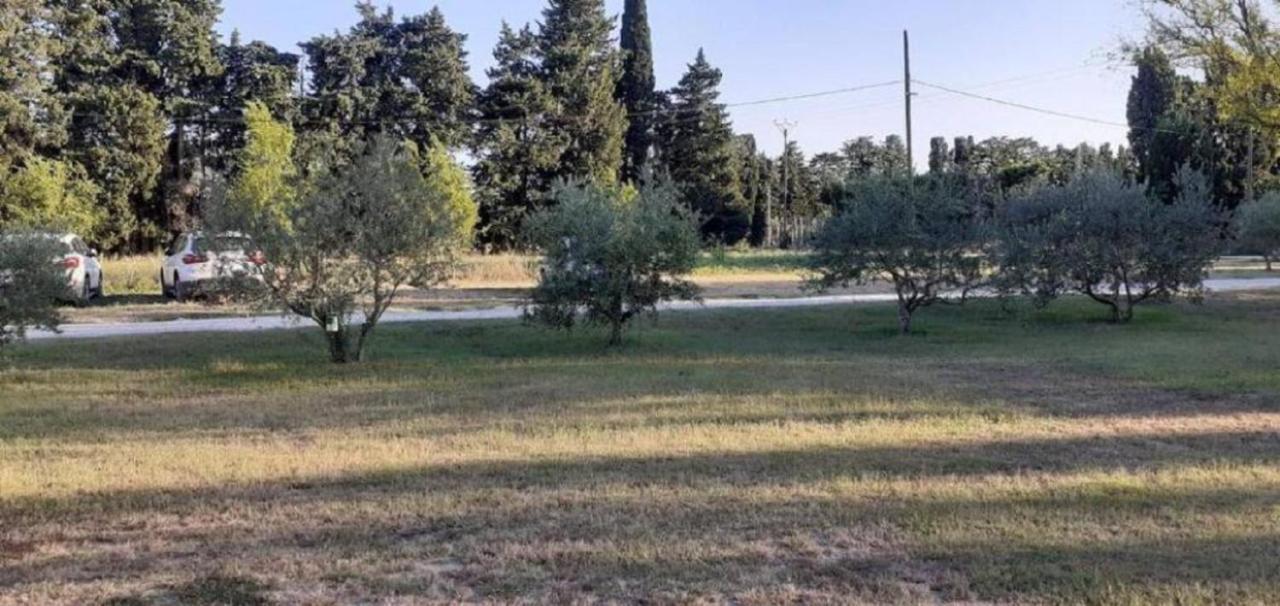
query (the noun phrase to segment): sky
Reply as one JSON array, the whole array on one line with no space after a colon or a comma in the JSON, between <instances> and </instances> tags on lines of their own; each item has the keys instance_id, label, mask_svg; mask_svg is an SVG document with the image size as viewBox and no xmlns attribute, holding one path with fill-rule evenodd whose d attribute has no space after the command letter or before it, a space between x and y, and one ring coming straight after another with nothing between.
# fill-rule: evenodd
<instances>
[{"instance_id":1,"label":"sky","mask_svg":"<svg viewBox=\"0 0 1280 606\"><path fill-rule=\"evenodd\" d=\"M912 73L914 80L1105 122L1125 123L1125 101L1132 69L1116 59L1121 42L1141 36L1141 17L1129 0L648 0L658 87L674 86L701 46L712 64L724 71L721 101L732 104L851 88L903 79L902 31L910 30ZM784 141L774 121L796 122L790 133L807 154L837 150L842 142L864 134L878 138L905 132L902 83L894 85L808 99L730 108L736 131L755 135L761 148L774 156ZM1124 144L1126 130L1121 127L1048 115L977 99L962 97L917 85L913 114L916 163L923 166L932 136L1030 136L1047 145ZM357 18L353 0L223 0L222 35L238 28L245 40L260 39L286 51L299 52L295 44L316 35L347 29ZM517 25L538 21L544 0L438 0L450 26L466 35L472 76L483 85L502 20ZM377 0L401 16L426 12L434 3L429 1ZM621 14L623 0L606 0L611 15Z\"/></svg>"}]
</instances>

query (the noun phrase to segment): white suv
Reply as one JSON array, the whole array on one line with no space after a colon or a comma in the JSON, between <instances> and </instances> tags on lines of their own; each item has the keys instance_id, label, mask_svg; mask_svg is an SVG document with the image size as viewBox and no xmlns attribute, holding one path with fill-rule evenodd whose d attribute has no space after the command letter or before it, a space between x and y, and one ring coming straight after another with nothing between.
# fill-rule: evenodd
<instances>
[{"instance_id":1,"label":"white suv","mask_svg":"<svg viewBox=\"0 0 1280 606\"><path fill-rule=\"evenodd\" d=\"M265 262L260 253L256 252L251 240L246 236L233 232L208 235L201 232L182 233L174 239L166 251L160 277L160 282L164 296L180 300L186 300L215 282L238 278L260 276L260 268Z\"/></svg>"}]
</instances>

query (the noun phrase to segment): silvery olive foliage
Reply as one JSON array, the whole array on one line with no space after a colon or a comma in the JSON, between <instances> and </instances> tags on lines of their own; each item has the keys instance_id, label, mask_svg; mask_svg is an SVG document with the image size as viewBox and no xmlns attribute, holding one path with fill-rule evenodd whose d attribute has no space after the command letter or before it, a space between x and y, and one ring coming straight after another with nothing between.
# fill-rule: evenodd
<instances>
[{"instance_id":1,"label":"silvery olive foliage","mask_svg":"<svg viewBox=\"0 0 1280 606\"><path fill-rule=\"evenodd\" d=\"M1238 211L1238 234L1240 244L1249 252L1262 255L1267 271L1272 271L1274 261L1280 257L1280 192L1270 192L1253 202L1246 203Z\"/></svg>"},{"instance_id":2,"label":"silvery olive foliage","mask_svg":"<svg viewBox=\"0 0 1280 606\"><path fill-rule=\"evenodd\" d=\"M620 344L626 324L641 314L656 314L659 303L672 300L696 300L699 288L685 278L696 266L701 244L697 222L681 201L680 193L671 183L649 183L630 193L586 184L564 185L555 192L555 206L532 217L528 225L531 243L544 254L539 282L532 292L526 308L526 319L561 328L571 328L580 321L610 326L610 345Z\"/></svg>"},{"instance_id":3,"label":"silvery olive foliage","mask_svg":"<svg viewBox=\"0 0 1280 606\"><path fill-rule=\"evenodd\" d=\"M351 164L314 170L308 178L289 177L288 195L278 193L270 212L237 198L234 185L221 210L222 227L247 234L265 260L256 281L241 281L241 293L256 294L259 301L315 322L327 335L331 360L336 363L357 362L364 358L367 343L380 319L405 287L432 287L447 279L470 244L477 211L469 196L454 190L461 186L443 149L420 154L414 145L386 137L375 137Z\"/></svg>"},{"instance_id":4,"label":"silvery olive foliage","mask_svg":"<svg viewBox=\"0 0 1280 606\"><path fill-rule=\"evenodd\" d=\"M1132 319L1135 307L1145 302L1166 301L1180 294L1198 300L1203 291L1203 280L1222 246L1224 218L1213 204L1207 183L1198 175L1185 171L1178 177L1177 194L1168 204L1148 194L1140 184L1130 183L1111 172L1093 172L1081 176L1060 187L1041 187L1004 204L999 221L1001 225L996 261L1000 268L996 284L1002 293L1027 295L1042 306L1066 293L1080 293L1110 309L1112 322L1123 323Z\"/></svg>"},{"instance_id":5,"label":"silvery olive foliage","mask_svg":"<svg viewBox=\"0 0 1280 606\"><path fill-rule=\"evenodd\" d=\"M64 251L60 242L45 235L11 231L0 235L0 348L25 337L27 330L34 328L56 330L61 320L56 301L68 296L68 285L64 270L54 262L63 256Z\"/></svg>"},{"instance_id":6,"label":"silvery olive foliage","mask_svg":"<svg viewBox=\"0 0 1280 606\"><path fill-rule=\"evenodd\" d=\"M819 291L883 279L893 284L898 306L899 329L904 334L911 333L913 316L918 310L952 297L962 301L970 291L982 284L990 230L982 215L954 181L944 178L927 178L912 182L901 179L885 179L869 181L851 190L842 203L842 209L819 230L814 239L810 267L814 274L809 285Z\"/></svg>"}]
</instances>

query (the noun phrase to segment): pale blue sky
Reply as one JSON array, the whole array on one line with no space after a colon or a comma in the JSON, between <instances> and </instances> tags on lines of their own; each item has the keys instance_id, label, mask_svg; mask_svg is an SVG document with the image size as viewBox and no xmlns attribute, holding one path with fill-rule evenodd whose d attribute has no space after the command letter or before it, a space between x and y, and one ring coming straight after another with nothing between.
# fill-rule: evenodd
<instances>
[{"instance_id":1,"label":"pale blue sky","mask_svg":"<svg viewBox=\"0 0 1280 606\"><path fill-rule=\"evenodd\" d=\"M1141 19L1127 0L649 0L658 86L672 86L701 45L712 63L724 71L723 101L739 102L850 87L902 78L901 31L911 30L914 78L1044 108L1123 123L1130 68L1108 60L1121 41L1141 33ZM808 154L836 149L843 141L859 135L883 136L904 131L901 85L809 100L732 109L736 130L755 134L765 150L775 154L781 147L781 137L772 124L777 117L799 122L793 134ZM921 89L915 112L916 163L922 163L931 135L1032 136L1045 144L1124 143L1125 129L1059 118ZM223 33L239 28L245 39L261 39L287 50L314 35L347 28L356 18L353 0L224 0ZM517 25L538 19L544 0L439 0L450 26L467 35L473 76L482 84L502 19ZM433 1L379 0L404 15L426 11ZM620 14L622 0L607 0L610 12Z\"/></svg>"}]
</instances>

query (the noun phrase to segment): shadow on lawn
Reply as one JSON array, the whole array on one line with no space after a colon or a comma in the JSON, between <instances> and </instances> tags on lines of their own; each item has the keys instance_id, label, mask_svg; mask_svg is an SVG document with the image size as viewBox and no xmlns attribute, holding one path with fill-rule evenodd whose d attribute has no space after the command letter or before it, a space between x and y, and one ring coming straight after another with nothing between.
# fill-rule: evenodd
<instances>
[{"instance_id":1,"label":"shadow on lawn","mask_svg":"<svg viewBox=\"0 0 1280 606\"><path fill-rule=\"evenodd\" d=\"M1280 464L1280 435L1260 432L1229 432L1157 439L1028 440L942 448L830 449L676 457L456 464L327 478L179 491L127 491L57 500L21 499L0 503L0 521L31 541L63 542L73 553L0 560L0 588L56 582L141 581L176 574L216 574L227 569L255 571L269 584L287 569L323 576L306 582L342 597L344 591L380 593L462 591L451 598L557 598L556 590L607 599L635 599L653 591L718 595L773 591L787 583L815 595L850 595L875 602L1019 598L1096 599L1112 589L1160 592L1176 585L1226 600L1241 588L1280 594L1274 572L1280 537L1272 516L1280 497L1274 487L1140 487L1092 492L1041 490L1018 496L962 497L916 493L842 494L794 489L815 481L854 478L952 479L996 474L1014 477L1034 472L1143 471L1203 464ZM419 584L390 591L384 579L411 562L446 562ZM1236 516L1245 535L1196 536L1196 517ZM403 510L405 498L424 498L421 510ZM145 550L125 550L128 542L147 542ZM1058 536L1059 529L1081 528L1078 535Z\"/></svg>"},{"instance_id":2,"label":"shadow on lawn","mask_svg":"<svg viewBox=\"0 0 1280 606\"><path fill-rule=\"evenodd\" d=\"M1269 431L1227 431L1189 435L1016 440L985 443L918 447L825 448L739 453L718 453L660 457L598 457L527 462L504 461L452 463L341 476L185 490L126 490L57 498L23 497L0 501L0 518L31 524L54 512L63 520L81 519L105 512L140 514L181 514L217 503L306 501L371 491L381 496L425 490L527 489L548 490L591 490L608 485L693 487L715 485L737 487L788 485L844 479L930 479L1049 473L1173 470L1184 466L1229 464L1280 465L1280 434Z\"/></svg>"}]
</instances>

